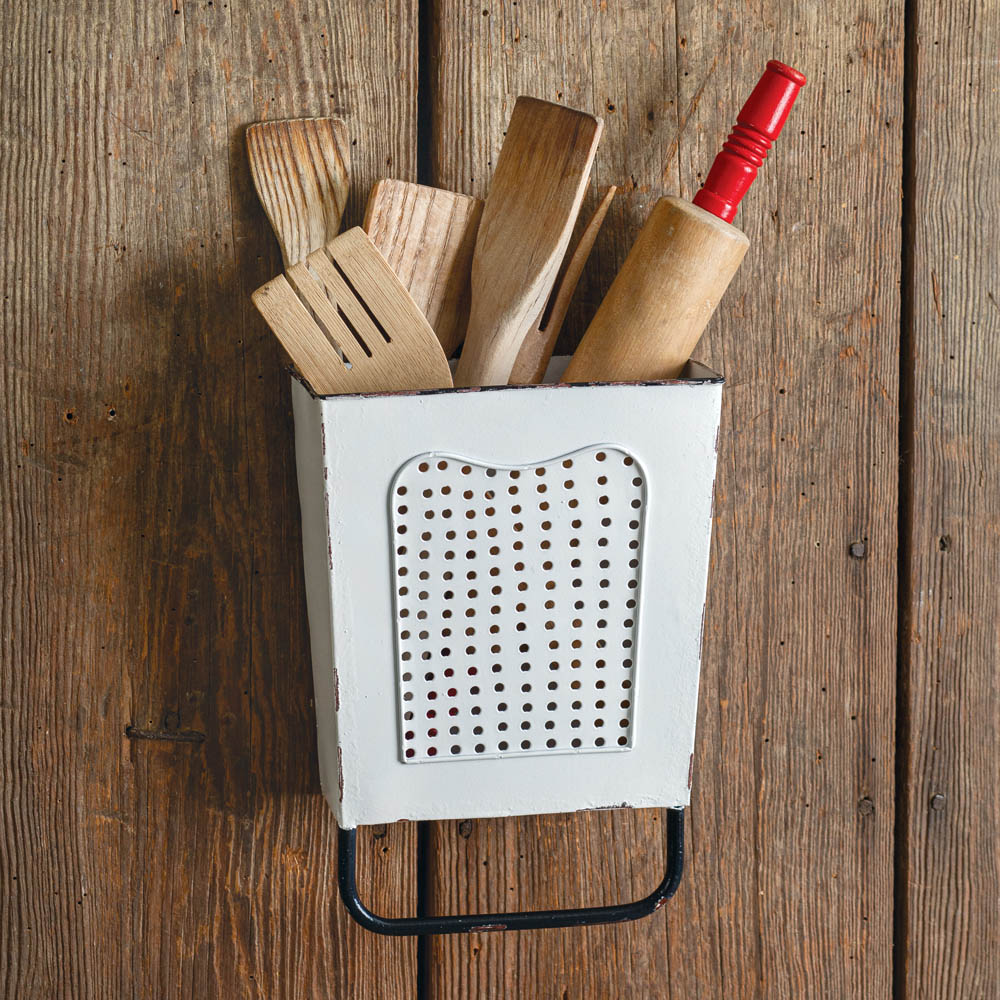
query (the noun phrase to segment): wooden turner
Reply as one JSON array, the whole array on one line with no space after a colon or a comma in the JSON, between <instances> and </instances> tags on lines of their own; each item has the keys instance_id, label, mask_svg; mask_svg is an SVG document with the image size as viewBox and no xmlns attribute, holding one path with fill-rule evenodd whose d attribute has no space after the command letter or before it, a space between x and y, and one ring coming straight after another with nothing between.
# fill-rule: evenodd
<instances>
[{"instance_id":1,"label":"wooden turner","mask_svg":"<svg viewBox=\"0 0 1000 1000\"><path fill-rule=\"evenodd\" d=\"M522 95L516 101L479 226L472 268L472 301L467 335L456 376L457 385L507 384L524 338L537 326L558 274L586 188L603 124L594 116Z\"/></svg>"},{"instance_id":2,"label":"wooden turner","mask_svg":"<svg viewBox=\"0 0 1000 1000\"><path fill-rule=\"evenodd\" d=\"M360 226L346 232L255 291L251 298L317 395L443 388L452 387L451 373L441 346L420 310Z\"/></svg>"},{"instance_id":3,"label":"wooden turner","mask_svg":"<svg viewBox=\"0 0 1000 1000\"><path fill-rule=\"evenodd\" d=\"M369 197L363 227L418 305L435 331L448 358L454 353L464 337L469 313L470 284L469 279L477 232L483 207L481 199L414 183L390 179L376 181Z\"/></svg>"},{"instance_id":4,"label":"wooden turner","mask_svg":"<svg viewBox=\"0 0 1000 1000\"><path fill-rule=\"evenodd\" d=\"M306 118L258 123L247 127L246 136L250 165L255 187L278 240L286 268L305 259L307 255L325 245L337 235L347 198L349 183L349 146L346 123L339 118Z\"/></svg>"},{"instance_id":5,"label":"wooden turner","mask_svg":"<svg viewBox=\"0 0 1000 1000\"><path fill-rule=\"evenodd\" d=\"M584 229L579 241L565 265L538 326L527 335L522 343L510 377L510 384L538 384L543 380L571 301L582 272L611 203L617 191L617 186L611 186Z\"/></svg>"}]
</instances>

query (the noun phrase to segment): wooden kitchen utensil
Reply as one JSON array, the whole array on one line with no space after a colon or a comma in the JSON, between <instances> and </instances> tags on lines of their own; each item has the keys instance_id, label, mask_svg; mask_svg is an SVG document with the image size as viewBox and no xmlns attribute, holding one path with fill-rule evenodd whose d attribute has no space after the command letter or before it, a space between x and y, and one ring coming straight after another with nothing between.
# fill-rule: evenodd
<instances>
[{"instance_id":1,"label":"wooden kitchen utensil","mask_svg":"<svg viewBox=\"0 0 1000 1000\"><path fill-rule=\"evenodd\" d=\"M551 307L547 308L537 329L532 331L523 341L510 377L510 384L539 384L543 379L554 349L571 300L598 233L617 190L617 186L611 186L588 223L552 293Z\"/></svg>"},{"instance_id":2,"label":"wooden kitchen utensil","mask_svg":"<svg viewBox=\"0 0 1000 1000\"><path fill-rule=\"evenodd\" d=\"M385 179L376 182L369 197L363 227L415 301L436 333L448 358L453 354L464 337L469 313L469 275L483 204L481 199L404 181Z\"/></svg>"},{"instance_id":3,"label":"wooden kitchen utensil","mask_svg":"<svg viewBox=\"0 0 1000 1000\"><path fill-rule=\"evenodd\" d=\"M363 230L359 226L343 234L252 293L253 301L317 395L443 388L453 385L450 370L438 339L415 303Z\"/></svg>"},{"instance_id":4,"label":"wooden kitchen utensil","mask_svg":"<svg viewBox=\"0 0 1000 1000\"><path fill-rule=\"evenodd\" d=\"M658 201L594 317L563 376L564 382L631 381L677 377L749 247L749 240L740 230L680 198L666 197Z\"/></svg>"},{"instance_id":5,"label":"wooden kitchen utensil","mask_svg":"<svg viewBox=\"0 0 1000 1000\"><path fill-rule=\"evenodd\" d=\"M536 327L556 279L580 207L603 126L600 118L533 98L521 96L516 101L480 222L472 266L470 319L456 377L457 385L507 384L525 337Z\"/></svg>"},{"instance_id":6,"label":"wooden kitchen utensil","mask_svg":"<svg viewBox=\"0 0 1000 1000\"><path fill-rule=\"evenodd\" d=\"M250 165L255 187L278 240L286 268L303 260L310 253L325 245L337 235L347 198L349 183L349 144L346 124L338 118L305 118L257 123L247 128L246 136Z\"/></svg>"},{"instance_id":7,"label":"wooden kitchen utensil","mask_svg":"<svg viewBox=\"0 0 1000 1000\"><path fill-rule=\"evenodd\" d=\"M563 377L564 382L635 381L678 378L748 248L748 240L740 230L730 224L739 203L783 125L805 77L793 69L772 60L740 113L736 126L692 204L671 196L658 201L596 314Z\"/></svg>"}]
</instances>

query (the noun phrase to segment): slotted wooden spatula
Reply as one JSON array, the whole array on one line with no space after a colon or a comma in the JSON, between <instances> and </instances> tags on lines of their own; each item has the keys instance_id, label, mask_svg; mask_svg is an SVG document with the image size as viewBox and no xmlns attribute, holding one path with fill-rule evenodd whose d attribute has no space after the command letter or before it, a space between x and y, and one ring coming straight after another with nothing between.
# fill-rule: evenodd
<instances>
[{"instance_id":1,"label":"slotted wooden spatula","mask_svg":"<svg viewBox=\"0 0 1000 1000\"><path fill-rule=\"evenodd\" d=\"M600 118L544 101L522 96L516 101L483 212L472 265L470 318L455 383L464 386L508 383L523 340L537 325L556 279L587 185L602 126Z\"/></svg>"},{"instance_id":2,"label":"slotted wooden spatula","mask_svg":"<svg viewBox=\"0 0 1000 1000\"><path fill-rule=\"evenodd\" d=\"M447 357L451 356L463 339L469 315L469 274L483 203L481 199L423 185L391 179L382 179L374 185L368 201L363 227L423 312L438 337Z\"/></svg>"},{"instance_id":3,"label":"slotted wooden spatula","mask_svg":"<svg viewBox=\"0 0 1000 1000\"><path fill-rule=\"evenodd\" d=\"M253 301L315 392L320 395L452 387L452 380L447 360L431 327L395 274L360 227L346 232L252 293Z\"/></svg>"},{"instance_id":4,"label":"slotted wooden spatula","mask_svg":"<svg viewBox=\"0 0 1000 1000\"><path fill-rule=\"evenodd\" d=\"M349 179L349 146L346 123L339 118L306 118L263 122L248 126L246 134L249 160L255 186L278 241L286 268L303 260L307 255L323 246L337 235L348 195Z\"/></svg>"}]
</instances>

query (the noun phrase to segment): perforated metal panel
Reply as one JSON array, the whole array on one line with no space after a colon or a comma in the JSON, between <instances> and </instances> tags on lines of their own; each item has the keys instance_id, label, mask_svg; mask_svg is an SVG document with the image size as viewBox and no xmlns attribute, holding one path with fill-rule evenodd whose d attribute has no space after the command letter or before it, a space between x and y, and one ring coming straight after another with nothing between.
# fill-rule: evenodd
<instances>
[{"instance_id":1,"label":"perforated metal panel","mask_svg":"<svg viewBox=\"0 0 1000 1000\"><path fill-rule=\"evenodd\" d=\"M399 820L445 820L618 807L682 807L690 801L713 483L722 389L718 379L657 384L557 385L317 398L293 381L297 460L321 784L342 829ZM630 472L627 482L597 483L604 469ZM427 651L440 669L417 672ZM514 515L510 485L519 487L521 512ZM580 532L580 555L570 555L572 531ZM545 460L542 477L520 462ZM605 666L596 667L598 640L604 640ZM466 504L465 489L481 490L478 503ZM569 456L576 465L566 473L555 456ZM485 515L487 488L494 514ZM599 575L605 557L612 575ZM595 452L606 452L600 473Z\"/></svg>"},{"instance_id":2,"label":"perforated metal panel","mask_svg":"<svg viewBox=\"0 0 1000 1000\"><path fill-rule=\"evenodd\" d=\"M411 763L466 758L627 750L631 746L646 481L638 462L620 446L596 445L538 464L493 467L458 455L418 454L399 469L391 488L401 760Z\"/></svg>"}]
</instances>

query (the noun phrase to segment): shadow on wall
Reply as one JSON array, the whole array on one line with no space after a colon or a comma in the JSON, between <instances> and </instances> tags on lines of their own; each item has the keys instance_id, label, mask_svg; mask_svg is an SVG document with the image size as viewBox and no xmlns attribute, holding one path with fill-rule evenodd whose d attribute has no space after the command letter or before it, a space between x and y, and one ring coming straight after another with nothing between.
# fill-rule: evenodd
<instances>
[{"instance_id":1,"label":"shadow on wall","mask_svg":"<svg viewBox=\"0 0 1000 1000\"><path fill-rule=\"evenodd\" d=\"M195 229L183 228L165 212L143 250L126 261L131 267L115 303L113 326L125 346L141 338L142 349L127 385L127 405L119 406L114 480L104 487L117 516L108 519L103 542L118 570L107 588L109 605L121 608L128 696L118 733L130 743L133 761L145 753L208 806L248 816L255 795L319 794L315 729L287 359L250 302L250 292L281 269L280 254L252 186L241 125L229 135L229 199L210 205Z\"/></svg>"}]
</instances>

